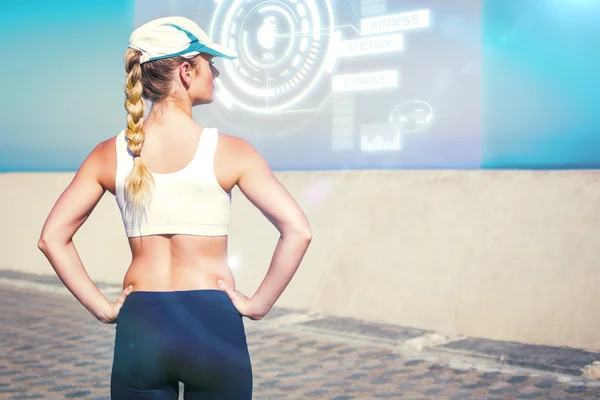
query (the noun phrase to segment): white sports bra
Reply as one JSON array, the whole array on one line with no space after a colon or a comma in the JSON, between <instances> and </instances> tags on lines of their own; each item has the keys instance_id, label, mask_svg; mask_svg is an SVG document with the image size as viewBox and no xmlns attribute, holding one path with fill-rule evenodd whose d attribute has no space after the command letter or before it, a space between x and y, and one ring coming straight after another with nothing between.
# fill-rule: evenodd
<instances>
[{"instance_id":1,"label":"white sports bra","mask_svg":"<svg viewBox=\"0 0 600 400\"><path fill-rule=\"evenodd\" d=\"M216 128L203 128L197 150L191 162L181 170L168 174L152 173L154 183L151 194L141 216L134 213L130 205L125 203L125 180L133 165L133 157L127 146L127 139L124 130L119 134L116 141L117 165L115 195L122 217L127 237L131 237L161 234L177 234L207 236L227 236L228 230L231 195L224 191L218 182L214 173L214 157L219 135Z\"/></svg>"}]
</instances>

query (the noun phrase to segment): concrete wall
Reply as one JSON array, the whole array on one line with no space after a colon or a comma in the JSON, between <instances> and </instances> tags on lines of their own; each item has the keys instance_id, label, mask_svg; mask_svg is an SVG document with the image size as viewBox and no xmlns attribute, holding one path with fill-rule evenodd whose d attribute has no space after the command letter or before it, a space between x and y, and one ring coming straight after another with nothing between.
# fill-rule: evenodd
<instances>
[{"instance_id":1,"label":"concrete wall","mask_svg":"<svg viewBox=\"0 0 600 400\"><path fill-rule=\"evenodd\" d=\"M301 204L313 226L314 240L303 264L277 305L438 331L442 333L532 343L600 350L600 272L600 196L599 173L592 171L340 171L330 172L278 173L279 177ZM4 194L0 199L0 267L24 272L50 274L55 273L35 246L41 226L55 200L72 178L72 174L0 174L0 185ZM120 283L131 257L113 196L107 195L74 239L88 271L94 280ZM266 219L237 191L232 206L230 253L239 263L234 272L240 288L250 296L256 288L266 271L278 234Z\"/></svg>"}]
</instances>

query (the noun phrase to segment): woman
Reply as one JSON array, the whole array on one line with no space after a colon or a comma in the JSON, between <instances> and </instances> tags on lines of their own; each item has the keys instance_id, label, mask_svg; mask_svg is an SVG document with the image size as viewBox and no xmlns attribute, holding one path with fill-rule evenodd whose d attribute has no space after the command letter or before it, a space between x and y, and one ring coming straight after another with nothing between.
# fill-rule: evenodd
<instances>
[{"instance_id":1,"label":"woman","mask_svg":"<svg viewBox=\"0 0 600 400\"><path fill-rule=\"evenodd\" d=\"M180 380L185 384L185 399L250 399L252 392L252 374L242 317L258 321L266 315L295 274L311 240L311 230L302 210L274 176L262 157L245 141L196 124L192 118L192 106L213 102L215 78L219 75L212 63L213 57L236 58L235 52L212 42L194 22L182 17L168 17L149 22L132 32L126 56L126 91L127 128L117 136L99 144L85 160L53 208L42 230L39 246L64 284L89 312L103 323L116 323L115 349L111 379L112 399L177 399ZM86 220L106 190L114 195L121 211L132 254L132 261L123 281L123 292L115 302L110 303L88 277L72 241L74 234ZM255 294L249 298L238 291L227 263L227 234L231 190L236 186L281 232L268 272ZM144 121L144 98L152 102L150 113Z\"/></svg>"}]
</instances>

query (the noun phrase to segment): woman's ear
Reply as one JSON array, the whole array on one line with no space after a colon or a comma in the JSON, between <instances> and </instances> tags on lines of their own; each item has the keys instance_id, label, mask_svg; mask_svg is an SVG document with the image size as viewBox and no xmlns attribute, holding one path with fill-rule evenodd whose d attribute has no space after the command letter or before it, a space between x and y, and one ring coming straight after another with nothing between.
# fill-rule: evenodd
<instances>
[{"instance_id":1,"label":"woman's ear","mask_svg":"<svg viewBox=\"0 0 600 400\"><path fill-rule=\"evenodd\" d=\"M179 72L180 78L182 82L186 88L190 86L192 80L195 76L196 72L192 65L188 62L183 62L179 68Z\"/></svg>"}]
</instances>

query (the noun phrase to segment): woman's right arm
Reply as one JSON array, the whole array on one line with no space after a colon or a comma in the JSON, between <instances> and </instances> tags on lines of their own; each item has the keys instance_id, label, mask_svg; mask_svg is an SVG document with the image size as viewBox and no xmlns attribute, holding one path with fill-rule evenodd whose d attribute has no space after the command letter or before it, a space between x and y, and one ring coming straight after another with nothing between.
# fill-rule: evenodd
<instances>
[{"instance_id":1,"label":"woman's right arm","mask_svg":"<svg viewBox=\"0 0 600 400\"><path fill-rule=\"evenodd\" d=\"M57 275L67 288L86 309L100 321L106 323L114 323L119 310L125 298L130 292L130 288L126 289L125 294L120 296L116 303L112 304L96 286L85 269L72 238L88 218L104 194L108 186L106 182L114 181L114 172L116 162L113 158L114 150L114 139L110 139L98 145L82 164L75 175L72 181L57 200L44 224L38 243L38 247L47 258Z\"/></svg>"},{"instance_id":2,"label":"woman's right arm","mask_svg":"<svg viewBox=\"0 0 600 400\"><path fill-rule=\"evenodd\" d=\"M240 166L240 173L237 184L245 197L264 214L280 233L280 237L276 246L267 274L256 292L248 301L248 317L252 319L260 319L266 315L288 285L298 268L312 239L312 232L307 218L295 200L274 175L263 157L246 141L238 138L236 145L236 152L239 156L236 163Z\"/></svg>"}]
</instances>

